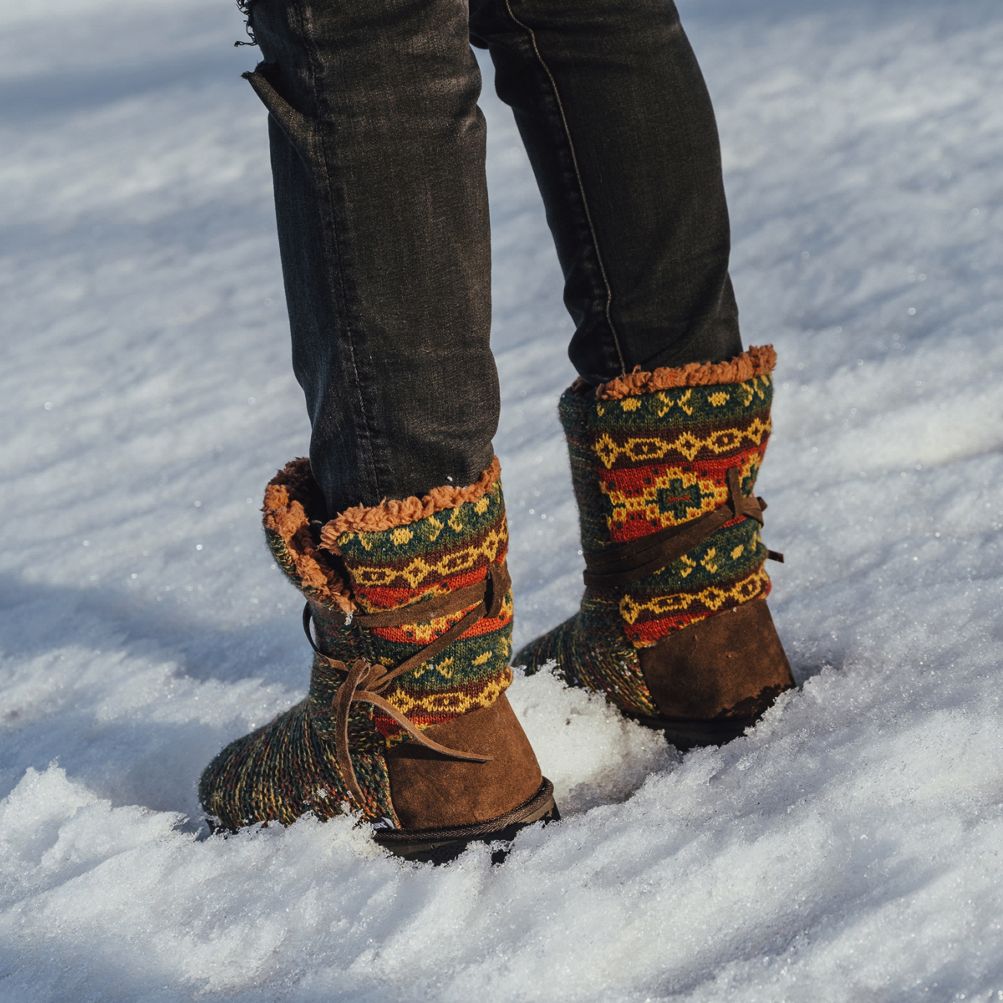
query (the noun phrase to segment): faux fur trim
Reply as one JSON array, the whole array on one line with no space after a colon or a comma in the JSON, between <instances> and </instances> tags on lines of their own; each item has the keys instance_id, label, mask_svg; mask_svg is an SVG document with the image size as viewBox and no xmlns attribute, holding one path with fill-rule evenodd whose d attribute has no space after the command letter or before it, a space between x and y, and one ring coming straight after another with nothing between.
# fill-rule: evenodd
<instances>
[{"instance_id":1,"label":"faux fur trim","mask_svg":"<svg viewBox=\"0 0 1003 1003\"><path fill-rule=\"evenodd\" d=\"M772 345L752 347L730 360L718 363L692 363L678 367L658 368L652 371L643 371L637 367L632 373L617 377L596 387L595 392L597 399L614 400L656 391L681 387L715 385L741 382L773 372L776 362L776 353Z\"/></svg>"},{"instance_id":2,"label":"faux fur trim","mask_svg":"<svg viewBox=\"0 0 1003 1003\"><path fill-rule=\"evenodd\" d=\"M461 487L446 485L436 487L422 497L413 496L403 499L386 499L376 506L357 506L347 509L321 528L321 547L337 553L338 549L337 541L343 534L358 532L376 532L410 524L440 511L455 508L464 503L480 500L500 478L500 464L497 455L475 483Z\"/></svg>"},{"instance_id":3,"label":"faux fur trim","mask_svg":"<svg viewBox=\"0 0 1003 1003\"><path fill-rule=\"evenodd\" d=\"M298 458L285 465L266 486L262 510L264 529L277 535L282 542L291 565L289 569L304 589L326 605L336 607L348 614L355 609L347 583L328 557L315 543L310 527L310 513L323 512L320 492L312 475L308 458Z\"/></svg>"}]
</instances>

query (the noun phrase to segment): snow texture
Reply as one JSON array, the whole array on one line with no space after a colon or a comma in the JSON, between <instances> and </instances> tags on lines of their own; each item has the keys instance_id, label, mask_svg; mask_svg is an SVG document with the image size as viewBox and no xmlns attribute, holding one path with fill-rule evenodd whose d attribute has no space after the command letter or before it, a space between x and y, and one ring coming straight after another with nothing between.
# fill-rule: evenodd
<instances>
[{"instance_id":1,"label":"snow texture","mask_svg":"<svg viewBox=\"0 0 1003 1003\"><path fill-rule=\"evenodd\" d=\"M747 738L682 757L594 700L543 677L516 680L510 694L558 791L565 820L521 835L503 867L475 848L444 869L388 859L349 818L205 839L194 788L199 771L220 746L299 698L307 679L296 597L269 560L258 525L262 486L278 465L306 450L307 419L290 367L262 107L240 76L258 50L230 47L243 25L229 4L46 0L5 9L0 67L3 337L0 400L5 543L0 551L0 997L5 1001L547 1000L926 1001L1003 999L1003 744L1000 739L1003 302L1003 9L997 0L689 1L681 9L718 107L735 234L734 271L747 341L778 346L776 433L759 487L770 501L768 543L787 552L771 602L800 683ZM571 378L559 271L525 156L482 54L495 248L494 338L506 396L498 440L510 509L519 642L575 609L580 581L577 531L555 398Z\"/></svg>"}]
</instances>

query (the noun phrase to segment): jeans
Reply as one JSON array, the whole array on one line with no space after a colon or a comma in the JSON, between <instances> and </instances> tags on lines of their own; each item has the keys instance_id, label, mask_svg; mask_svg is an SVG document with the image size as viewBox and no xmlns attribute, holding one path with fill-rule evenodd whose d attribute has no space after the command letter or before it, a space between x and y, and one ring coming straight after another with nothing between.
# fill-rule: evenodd
<instances>
[{"instance_id":1,"label":"jeans","mask_svg":"<svg viewBox=\"0 0 1003 1003\"><path fill-rule=\"evenodd\" d=\"M499 413L498 378L490 347L490 232L485 170L485 121L477 103L482 82L471 44L490 51L499 98L512 108L540 190L564 278L564 300L574 325L568 356L581 378L594 384L633 369L730 358L741 351L737 310L728 272L730 236L716 123L706 87L672 0L365 0L244 0L249 29L264 58L246 77L267 108L278 235L292 339L294 371L305 393L312 429L310 460L330 511L426 492L437 484L470 484L490 462Z\"/></svg>"}]
</instances>

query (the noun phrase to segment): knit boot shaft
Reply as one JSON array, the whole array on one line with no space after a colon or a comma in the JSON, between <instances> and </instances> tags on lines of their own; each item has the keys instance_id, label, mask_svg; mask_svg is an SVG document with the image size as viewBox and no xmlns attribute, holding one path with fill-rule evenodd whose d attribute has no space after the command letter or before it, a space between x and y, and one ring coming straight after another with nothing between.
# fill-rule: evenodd
<instances>
[{"instance_id":1,"label":"knit boot shaft","mask_svg":"<svg viewBox=\"0 0 1003 1003\"><path fill-rule=\"evenodd\" d=\"M728 717L738 724L761 712L779 691L791 684L789 668L763 601L771 589L764 565L768 553L760 538L762 506L753 493L771 431L773 348L752 348L729 362L634 372L594 388L577 384L563 393L558 409L567 440L586 566L586 590L577 614L527 645L513 659L531 673L549 666L568 683L601 693L627 713L647 722ZM693 735L714 737L718 732L695 727Z\"/></svg>"},{"instance_id":2,"label":"knit boot shaft","mask_svg":"<svg viewBox=\"0 0 1003 1003\"><path fill-rule=\"evenodd\" d=\"M752 495L771 430L772 376L776 356L771 348L753 348L731 362L634 373L585 392L571 388L561 396L560 413L568 444L574 488L579 508L582 546L587 562L615 544L637 541L666 529L685 525L728 503L728 471L737 470L743 494ZM767 555L756 520L738 516L689 552L623 590L616 600L625 634L633 646L643 648L706 617L768 594L771 585L763 564Z\"/></svg>"},{"instance_id":3,"label":"knit boot shaft","mask_svg":"<svg viewBox=\"0 0 1003 1003\"><path fill-rule=\"evenodd\" d=\"M422 499L415 498L371 508L349 510L329 522L321 530L321 547L341 558L355 608L369 614L402 609L436 596L485 583L490 569L504 568L508 550L507 524L497 459L474 485L462 489L442 488ZM496 616L485 616L468 628L438 657L399 679L384 697L420 728L441 724L476 709L490 706L512 681L510 666L513 608L511 589L506 588ZM375 626L368 631L368 658L388 666L399 664L436 640L463 617L465 609L444 616L386 627ZM375 725L386 738L396 740L402 733L394 721L377 711Z\"/></svg>"}]
</instances>

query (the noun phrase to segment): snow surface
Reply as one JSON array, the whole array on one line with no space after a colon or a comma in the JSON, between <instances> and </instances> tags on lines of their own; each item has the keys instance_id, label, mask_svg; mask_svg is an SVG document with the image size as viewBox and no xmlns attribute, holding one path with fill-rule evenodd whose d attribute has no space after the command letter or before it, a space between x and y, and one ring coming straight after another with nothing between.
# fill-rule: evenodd
<instances>
[{"instance_id":1,"label":"snow surface","mask_svg":"<svg viewBox=\"0 0 1003 1003\"><path fill-rule=\"evenodd\" d=\"M226 2L122 5L108 0L26 0L4 12L0 180L4 333L0 393L5 543L1 550L0 996L4 1001L547 1000L1003 1000L1003 744L1000 739L1003 248L1003 9L998 0L688 1L682 11L718 106L735 231L734 273L748 343L772 341L780 351L774 440L760 486L770 502L768 541L788 554L775 574L774 612L801 682L748 738L682 758L593 699L542 677L516 680L510 694L558 791L565 821L523 833L504 867L476 848L445 869L403 864L383 856L349 818L205 840L194 790L199 770L219 747L299 698L307 679L296 597L267 558L257 518L263 484L279 464L305 451L307 420L290 368L261 106L240 76L258 50L231 47L242 21ZM506 395L499 447L510 505L520 641L572 611L580 594L576 525L554 402L571 377L559 274L540 206L509 112L494 96L488 62L484 65L495 248L495 342Z\"/></svg>"}]
</instances>

